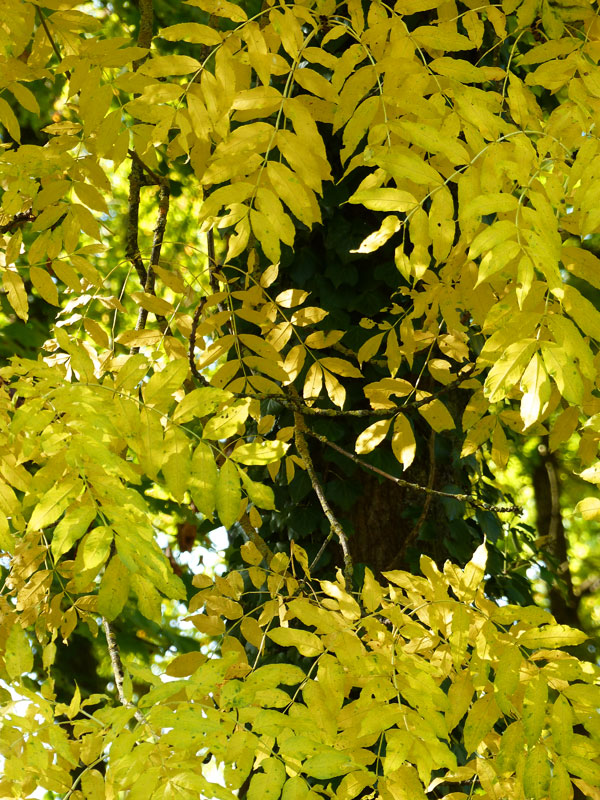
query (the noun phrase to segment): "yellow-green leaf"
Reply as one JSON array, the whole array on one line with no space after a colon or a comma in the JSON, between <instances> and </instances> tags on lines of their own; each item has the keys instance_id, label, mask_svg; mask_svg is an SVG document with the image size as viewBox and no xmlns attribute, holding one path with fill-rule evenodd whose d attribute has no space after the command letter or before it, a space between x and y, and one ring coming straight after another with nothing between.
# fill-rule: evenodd
<instances>
[{"instance_id":1,"label":"yellow-green leaf","mask_svg":"<svg viewBox=\"0 0 600 800\"><path fill-rule=\"evenodd\" d=\"M216 489L216 507L219 518L224 527L228 529L236 522L239 517L240 511L241 495L240 478L235 464L228 458L221 468L219 474Z\"/></svg>"},{"instance_id":2,"label":"yellow-green leaf","mask_svg":"<svg viewBox=\"0 0 600 800\"><path fill-rule=\"evenodd\" d=\"M30 644L26 634L20 624L16 623L12 627L6 641L4 652L4 661L9 677L14 680L19 680L33 669L33 656Z\"/></svg>"},{"instance_id":3,"label":"yellow-green leaf","mask_svg":"<svg viewBox=\"0 0 600 800\"><path fill-rule=\"evenodd\" d=\"M287 628L280 627L268 632L268 636L277 644L283 647L288 647L293 646L297 648L301 655L308 657L313 657L322 653L324 648L320 638L311 632L287 627Z\"/></svg>"},{"instance_id":4,"label":"yellow-green leaf","mask_svg":"<svg viewBox=\"0 0 600 800\"><path fill-rule=\"evenodd\" d=\"M96 516L97 512L95 508L91 506L78 505L69 510L62 520L57 525L52 538L51 547L51 552L56 560L70 549L74 543L85 534L89 526Z\"/></svg>"}]
</instances>

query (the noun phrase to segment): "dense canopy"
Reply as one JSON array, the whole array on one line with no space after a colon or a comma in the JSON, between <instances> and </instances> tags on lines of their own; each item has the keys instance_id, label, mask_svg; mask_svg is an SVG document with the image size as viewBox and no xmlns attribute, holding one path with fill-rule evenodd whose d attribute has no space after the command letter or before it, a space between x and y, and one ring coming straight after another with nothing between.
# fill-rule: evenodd
<instances>
[{"instance_id":1,"label":"dense canopy","mask_svg":"<svg viewBox=\"0 0 600 800\"><path fill-rule=\"evenodd\" d=\"M541 800L600 796L600 672L597 663L600 484L600 138L600 22L596 4L555 1L361 0L185 0L11 0L0 7L0 274L0 797L297 800L327 798ZM228 535L224 552L214 557L219 528Z\"/></svg>"}]
</instances>

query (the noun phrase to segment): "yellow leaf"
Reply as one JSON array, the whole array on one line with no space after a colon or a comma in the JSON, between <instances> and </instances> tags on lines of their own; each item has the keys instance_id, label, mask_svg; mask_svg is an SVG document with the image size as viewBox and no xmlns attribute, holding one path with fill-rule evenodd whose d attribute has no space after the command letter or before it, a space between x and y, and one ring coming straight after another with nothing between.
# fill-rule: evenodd
<instances>
[{"instance_id":1,"label":"yellow leaf","mask_svg":"<svg viewBox=\"0 0 600 800\"><path fill-rule=\"evenodd\" d=\"M243 22L247 20L247 16L243 8L226 0L186 0L187 5L197 7L205 11L210 15L212 14L230 19L235 22Z\"/></svg>"},{"instance_id":2,"label":"yellow leaf","mask_svg":"<svg viewBox=\"0 0 600 800\"><path fill-rule=\"evenodd\" d=\"M200 418L210 415L220 405L232 397L231 393L222 389L211 386L207 386L192 390L191 392L187 393L175 409L172 416L173 421L182 424L189 421L195 417Z\"/></svg>"},{"instance_id":3,"label":"yellow leaf","mask_svg":"<svg viewBox=\"0 0 600 800\"><path fill-rule=\"evenodd\" d=\"M18 273L11 270L6 270L3 274L3 286L7 294L8 300L14 311L22 320L27 321L28 317L28 305L27 296L22 278Z\"/></svg>"},{"instance_id":4,"label":"yellow leaf","mask_svg":"<svg viewBox=\"0 0 600 800\"><path fill-rule=\"evenodd\" d=\"M33 670L33 656L27 635L20 625L16 623L11 628L4 647L4 659L6 670L10 678L16 681L20 680Z\"/></svg>"},{"instance_id":5,"label":"yellow leaf","mask_svg":"<svg viewBox=\"0 0 600 800\"><path fill-rule=\"evenodd\" d=\"M195 505L202 514L208 519L212 519L216 504L216 489L218 478L218 471L211 447L204 442L200 442L194 451L191 462L191 469L189 490Z\"/></svg>"},{"instance_id":6,"label":"yellow leaf","mask_svg":"<svg viewBox=\"0 0 600 800\"><path fill-rule=\"evenodd\" d=\"M280 253L280 238L275 221L272 217L251 208L250 213L250 221L252 228L254 234L258 240L266 257L274 262L279 261Z\"/></svg>"},{"instance_id":7,"label":"yellow leaf","mask_svg":"<svg viewBox=\"0 0 600 800\"><path fill-rule=\"evenodd\" d=\"M326 390L329 397L334 404L340 408L343 408L346 398L346 390L336 377L330 372L324 369L324 378Z\"/></svg>"},{"instance_id":8,"label":"yellow leaf","mask_svg":"<svg viewBox=\"0 0 600 800\"><path fill-rule=\"evenodd\" d=\"M516 236L517 230L514 222L507 220L501 220L485 227L483 231L476 236L470 246L468 255L470 259L474 259L483 253L489 251L497 245L501 244L512 236Z\"/></svg>"},{"instance_id":9,"label":"yellow leaf","mask_svg":"<svg viewBox=\"0 0 600 800\"><path fill-rule=\"evenodd\" d=\"M532 359L522 375L520 387L523 392L521 402L520 412L525 430L536 422L546 409L551 397L551 385L543 361L539 354L535 353Z\"/></svg>"},{"instance_id":10,"label":"yellow leaf","mask_svg":"<svg viewBox=\"0 0 600 800\"><path fill-rule=\"evenodd\" d=\"M577 503L575 510L576 513L580 513L585 521L594 521L600 519L600 498L591 497L587 497ZM595 483L600 483L600 462L585 470L579 475L585 480Z\"/></svg>"},{"instance_id":11,"label":"yellow leaf","mask_svg":"<svg viewBox=\"0 0 600 800\"><path fill-rule=\"evenodd\" d=\"M231 460L228 458L220 469L216 489L216 507L219 518L223 526L227 529L231 527L238 519L240 514L241 492L240 480L237 468Z\"/></svg>"},{"instance_id":12,"label":"yellow leaf","mask_svg":"<svg viewBox=\"0 0 600 800\"><path fill-rule=\"evenodd\" d=\"M320 638L316 635L310 632L286 627L288 628L277 628L268 632L267 635L277 644L283 647L295 646L301 654L307 657L313 657L318 655L323 652L324 648Z\"/></svg>"},{"instance_id":13,"label":"yellow leaf","mask_svg":"<svg viewBox=\"0 0 600 800\"><path fill-rule=\"evenodd\" d=\"M103 575L98 594L98 612L110 621L114 619L120 614L126 603L129 597L129 572L116 553L111 560Z\"/></svg>"},{"instance_id":14,"label":"yellow leaf","mask_svg":"<svg viewBox=\"0 0 600 800\"><path fill-rule=\"evenodd\" d=\"M412 32L411 37L418 44L428 49L446 51L454 51L471 50L474 46L468 38L455 32L435 26L419 26Z\"/></svg>"},{"instance_id":15,"label":"yellow leaf","mask_svg":"<svg viewBox=\"0 0 600 800\"><path fill-rule=\"evenodd\" d=\"M216 28L201 24L192 22L186 22L165 27L159 30L158 37L171 41L175 41L186 42L192 44L201 44L210 46L222 43L222 35Z\"/></svg>"},{"instance_id":16,"label":"yellow leaf","mask_svg":"<svg viewBox=\"0 0 600 800\"><path fill-rule=\"evenodd\" d=\"M526 755L523 773L523 788L526 797L536 800L541 800L547 797L548 788L551 776L551 772L547 749L545 745L535 745Z\"/></svg>"},{"instance_id":17,"label":"yellow leaf","mask_svg":"<svg viewBox=\"0 0 600 800\"><path fill-rule=\"evenodd\" d=\"M392 449L396 458L403 466L404 471L409 468L413 461L416 453L416 443L413 431L410 423L408 419L405 415L400 413L395 417L392 439Z\"/></svg>"},{"instance_id":18,"label":"yellow leaf","mask_svg":"<svg viewBox=\"0 0 600 800\"><path fill-rule=\"evenodd\" d=\"M455 425L454 420L444 404L439 399L435 399L425 405L419 406L418 411L428 423L433 430L437 432L454 429Z\"/></svg>"},{"instance_id":19,"label":"yellow leaf","mask_svg":"<svg viewBox=\"0 0 600 800\"><path fill-rule=\"evenodd\" d=\"M379 420L367 427L357 438L355 446L355 451L360 454L365 454L371 452L385 439L391 424L391 417L388 419Z\"/></svg>"},{"instance_id":20,"label":"yellow leaf","mask_svg":"<svg viewBox=\"0 0 600 800\"><path fill-rule=\"evenodd\" d=\"M84 537L78 549L78 558L80 553L84 569L90 570L99 568L107 559L110 553L110 549L114 535L112 528L105 526L98 526Z\"/></svg>"},{"instance_id":21,"label":"yellow leaf","mask_svg":"<svg viewBox=\"0 0 600 800\"><path fill-rule=\"evenodd\" d=\"M381 100L378 96L373 96L365 99L356 109L344 128L343 137L343 148L340 153L340 158L343 164L347 161L367 132L378 110L382 107ZM391 209L380 209L383 210L403 210L398 208Z\"/></svg>"},{"instance_id":22,"label":"yellow leaf","mask_svg":"<svg viewBox=\"0 0 600 800\"><path fill-rule=\"evenodd\" d=\"M71 548L75 542L85 534L89 526L96 516L96 509L90 506L79 505L71 508L57 526L52 537L51 548L52 553L55 559L59 558Z\"/></svg>"},{"instance_id":23,"label":"yellow leaf","mask_svg":"<svg viewBox=\"0 0 600 800\"><path fill-rule=\"evenodd\" d=\"M274 111L281 105L283 98L280 92L272 86L258 86L258 87L237 92L233 101L232 108L241 111L260 109L267 111Z\"/></svg>"},{"instance_id":24,"label":"yellow leaf","mask_svg":"<svg viewBox=\"0 0 600 800\"><path fill-rule=\"evenodd\" d=\"M391 188L374 188L372 189L364 189L356 191L348 200L348 202L362 205L370 210L386 212L393 211L403 213L409 211L417 206L418 202L414 196L408 192L403 190Z\"/></svg>"},{"instance_id":25,"label":"yellow leaf","mask_svg":"<svg viewBox=\"0 0 600 800\"><path fill-rule=\"evenodd\" d=\"M278 294L275 299L275 302L279 305L285 308L292 308L295 306L300 305L305 301L309 294L307 291L296 289L288 289Z\"/></svg>"},{"instance_id":26,"label":"yellow leaf","mask_svg":"<svg viewBox=\"0 0 600 800\"><path fill-rule=\"evenodd\" d=\"M181 358L168 363L162 371L154 373L143 389L143 396L145 404L149 406L166 410L173 400L172 396L174 392L180 389L189 371L189 366L187 359Z\"/></svg>"},{"instance_id":27,"label":"yellow leaf","mask_svg":"<svg viewBox=\"0 0 600 800\"><path fill-rule=\"evenodd\" d=\"M597 341L600 341L600 313L595 306L576 289L564 282L561 287L554 290L553 293L561 300L567 312L583 332Z\"/></svg>"},{"instance_id":28,"label":"yellow leaf","mask_svg":"<svg viewBox=\"0 0 600 800\"><path fill-rule=\"evenodd\" d=\"M485 381L484 392L490 403L503 399L520 379L526 366L540 343L535 339L525 339L513 343L505 350L500 358L492 367Z\"/></svg>"},{"instance_id":29,"label":"yellow leaf","mask_svg":"<svg viewBox=\"0 0 600 800\"><path fill-rule=\"evenodd\" d=\"M249 465L264 465L278 459L282 458L289 446L278 440L273 441L254 442L240 446L233 450L230 456L232 460Z\"/></svg>"},{"instance_id":30,"label":"yellow leaf","mask_svg":"<svg viewBox=\"0 0 600 800\"><path fill-rule=\"evenodd\" d=\"M173 305L169 302L154 295L146 292L131 292L131 298L144 309L158 315L165 316L173 312Z\"/></svg>"},{"instance_id":31,"label":"yellow leaf","mask_svg":"<svg viewBox=\"0 0 600 800\"><path fill-rule=\"evenodd\" d=\"M302 327L310 325L314 325L323 320L329 313L323 309L318 307L307 306L294 313L291 318L292 325L296 325Z\"/></svg>"},{"instance_id":32,"label":"yellow leaf","mask_svg":"<svg viewBox=\"0 0 600 800\"><path fill-rule=\"evenodd\" d=\"M139 68L139 72L150 77L158 78L189 74L200 69L202 65L198 60L189 56L181 55L169 55L167 56L158 56L148 60Z\"/></svg>"},{"instance_id":33,"label":"yellow leaf","mask_svg":"<svg viewBox=\"0 0 600 800\"><path fill-rule=\"evenodd\" d=\"M9 134L16 142L20 142L20 127L19 122L13 110L4 98L0 98L0 123L5 127Z\"/></svg>"},{"instance_id":34,"label":"yellow leaf","mask_svg":"<svg viewBox=\"0 0 600 800\"><path fill-rule=\"evenodd\" d=\"M357 249L349 250L353 253L368 253L373 252L381 247L400 229L401 225L399 218L393 215L389 215L383 220L379 229L365 238Z\"/></svg>"},{"instance_id":35,"label":"yellow leaf","mask_svg":"<svg viewBox=\"0 0 600 800\"><path fill-rule=\"evenodd\" d=\"M329 330L331 331L317 331L306 337L305 344L306 346L312 349L324 349L332 346L342 339L346 331Z\"/></svg>"},{"instance_id":36,"label":"yellow leaf","mask_svg":"<svg viewBox=\"0 0 600 800\"><path fill-rule=\"evenodd\" d=\"M487 549L485 543L479 545L472 557L465 567L463 574L463 589L464 593L462 599L466 602L470 602L475 595L476 591L484 577L487 560Z\"/></svg>"},{"instance_id":37,"label":"yellow leaf","mask_svg":"<svg viewBox=\"0 0 600 800\"><path fill-rule=\"evenodd\" d=\"M509 212L517 209L519 205L518 197L507 193L487 193L470 199L468 202L460 207L460 217L478 216L479 217L500 212Z\"/></svg>"},{"instance_id":38,"label":"yellow leaf","mask_svg":"<svg viewBox=\"0 0 600 800\"><path fill-rule=\"evenodd\" d=\"M533 649L542 648L549 649L580 645L589 638L584 632L565 625L556 625L550 624L539 628L534 628L526 631L519 636L518 645Z\"/></svg>"},{"instance_id":39,"label":"yellow leaf","mask_svg":"<svg viewBox=\"0 0 600 800\"><path fill-rule=\"evenodd\" d=\"M47 271L38 267L30 267L29 275L33 285L44 300L52 305L59 306L58 293L57 288L51 277Z\"/></svg>"},{"instance_id":40,"label":"yellow leaf","mask_svg":"<svg viewBox=\"0 0 600 800\"><path fill-rule=\"evenodd\" d=\"M267 175L275 191L297 219L309 227L315 222L320 222L321 218L320 211L314 196L314 192L305 185L296 174L283 164L270 160L267 165Z\"/></svg>"},{"instance_id":41,"label":"yellow leaf","mask_svg":"<svg viewBox=\"0 0 600 800\"><path fill-rule=\"evenodd\" d=\"M38 531L53 524L62 514L71 501L73 497L81 491L82 485L79 480L69 479L62 478L51 488L46 492L42 500L38 502L33 511L27 526L28 531Z\"/></svg>"},{"instance_id":42,"label":"yellow leaf","mask_svg":"<svg viewBox=\"0 0 600 800\"><path fill-rule=\"evenodd\" d=\"M432 242L434 258L439 262L443 262L447 257L453 244L455 233L454 210L454 201L448 188L443 185L433 196L429 216L429 235Z\"/></svg>"},{"instance_id":43,"label":"yellow leaf","mask_svg":"<svg viewBox=\"0 0 600 800\"><path fill-rule=\"evenodd\" d=\"M305 399L310 400L316 399L321 392L323 380L323 371L319 363L315 361L309 368L306 377L303 390L303 395Z\"/></svg>"},{"instance_id":44,"label":"yellow leaf","mask_svg":"<svg viewBox=\"0 0 600 800\"><path fill-rule=\"evenodd\" d=\"M386 151L372 155L372 159L377 165L385 170L396 180L397 184L402 185L407 179L419 185L438 185L443 182L441 177L437 171L411 150L404 147L404 151L396 151L392 148L390 152ZM365 153L365 161L369 162L368 153Z\"/></svg>"},{"instance_id":45,"label":"yellow leaf","mask_svg":"<svg viewBox=\"0 0 600 800\"><path fill-rule=\"evenodd\" d=\"M344 359L333 357L323 357L319 362L324 369L328 370L344 377L357 378L362 378L362 373L349 362Z\"/></svg>"},{"instance_id":46,"label":"yellow leaf","mask_svg":"<svg viewBox=\"0 0 600 800\"><path fill-rule=\"evenodd\" d=\"M430 125L420 122L414 122L406 120L394 123L394 128L400 132L407 140L429 152L442 153L453 164L464 164L470 161L469 153L463 144L455 138L444 133ZM447 59L453 62L455 59Z\"/></svg>"},{"instance_id":47,"label":"yellow leaf","mask_svg":"<svg viewBox=\"0 0 600 800\"><path fill-rule=\"evenodd\" d=\"M286 357L283 367L288 376L287 382L292 382L298 376L304 365L307 349L302 345L296 345L290 349Z\"/></svg>"},{"instance_id":48,"label":"yellow leaf","mask_svg":"<svg viewBox=\"0 0 600 800\"><path fill-rule=\"evenodd\" d=\"M492 694L486 694L476 700L468 714L467 718L465 722L463 734L465 749L468 754L474 753L483 739L492 729L497 720L501 716L501 712Z\"/></svg>"},{"instance_id":49,"label":"yellow leaf","mask_svg":"<svg viewBox=\"0 0 600 800\"><path fill-rule=\"evenodd\" d=\"M304 68L296 69L294 73L294 79L301 87L315 95L331 102L335 102L337 97L335 90L330 82L323 76L314 70L306 67Z\"/></svg>"},{"instance_id":50,"label":"yellow leaf","mask_svg":"<svg viewBox=\"0 0 600 800\"><path fill-rule=\"evenodd\" d=\"M481 67L476 67L469 62L462 59L448 57L444 56L433 60L430 64L430 68L435 72L463 83L480 83L490 80L489 68ZM496 70L499 74L496 78L501 79L504 75L504 70Z\"/></svg>"},{"instance_id":51,"label":"yellow leaf","mask_svg":"<svg viewBox=\"0 0 600 800\"><path fill-rule=\"evenodd\" d=\"M546 705L548 697L548 684L543 674L536 674L527 684L523 700L523 704L522 719L528 746L531 747L536 744L542 732L544 725L546 714Z\"/></svg>"},{"instance_id":52,"label":"yellow leaf","mask_svg":"<svg viewBox=\"0 0 600 800\"><path fill-rule=\"evenodd\" d=\"M576 363L563 348L562 346L554 342L543 341L541 345L544 364L549 376L554 380L558 389L567 402L577 406L582 405L584 389L580 371Z\"/></svg>"},{"instance_id":53,"label":"yellow leaf","mask_svg":"<svg viewBox=\"0 0 600 800\"><path fill-rule=\"evenodd\" d=\"M556 758L553 763L552 776L550 784L550 800L572 800L574 794L573 787L570 776L561 758Z\"/></svg>"},{"instance_id":54,"label":"yellow leaf","mask_svg":"<svg viewBox=\"0 0 600 800\"><path fill-rule=\"evenodd\" d=\"M232 405L215 415L209 418L204 427L203 432L203 438L208 439L226 439L241 432L249 413L249 400L245 399L236 402Z\"/></svg>"}]
</instances>

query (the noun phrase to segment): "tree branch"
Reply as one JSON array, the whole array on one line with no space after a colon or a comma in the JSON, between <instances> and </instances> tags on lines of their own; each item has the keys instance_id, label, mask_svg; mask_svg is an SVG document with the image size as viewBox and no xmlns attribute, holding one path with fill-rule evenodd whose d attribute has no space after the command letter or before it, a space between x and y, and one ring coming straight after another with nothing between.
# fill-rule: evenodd
<instances>
[{"instance_id":1,"label":"tree branch","mask_svg":"<svg viewBox=\"0 0 600 800\"><path fill-rule=\"evenodd\" d=\"M334 514L328 502L314 467L310 453L304 434L305 432L310 433L306 427L303 416L296 410L294 414L295 426L295 443L299 454L304 462L314 490L321 506L330 524L332 530L338 537L342 550L344 561L346 579L351 586L353 571L353 565L346 535L340 523Z\"/></svg>"},{"instance_id":2,"label":"tree branch","mask_svg":"<svg viewBox=\"0 0 600 800\"><path fill-rule=\"evenodd\" d=\"M499 513L509 513L522 514L522 509L515 505L507 506L496 506L485 503L470 495L462 493L450 493L437 490L404 480L382 470L375 466L363 461L352 453L329 441L326 437L316 433L308 428L304 428L307 434L349 459L363 468L375 473L403 487L423 492L429 495L442 497L465 502L476 508Z\"/></svg>"},{"instance_id":3,"label":"tree branch","mask_svg":"<svg viewBox=\"0 0 600 800\"><path fill-rule=\"evenodd\" d=\"M123 687L124 677L124 672L119 650L114 631L109 621L104 617L102 617L102 624L106 639L115 682L116 691L120 702L125 708L135 709L134 714L135 719L140 723L146 725L146 720L143 714L125 696Z\"/></svg>"},{"instance_id":4,"label":"tree branch","mask_svg":"<svg viewBox=\"0 0 600 800\"><path fill-rule=\"evenodd\" d=\"M251 396L261 400L274 400L290 410L298 410L302 415L335 418L352 417L356 418L377 417L385 418L393 416L402 411L409 409L417 409L431 402L449 391L456 388L463 382L473 376L475 365L472 366L467 373L441 388L436 392L420 400L410 401L392 408L380 409L351 409L347 410L339 409L316 408L303 403L297 394L286 397L282 394L268 393L255 393ZM235 397L246 398L248 394L234 393Z\"/></svg>"}]
</instances>

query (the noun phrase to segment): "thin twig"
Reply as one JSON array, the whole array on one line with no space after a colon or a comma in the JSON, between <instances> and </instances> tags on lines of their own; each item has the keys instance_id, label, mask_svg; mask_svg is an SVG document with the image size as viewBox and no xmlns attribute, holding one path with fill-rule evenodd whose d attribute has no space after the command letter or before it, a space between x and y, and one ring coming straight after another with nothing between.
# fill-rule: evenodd
<instances>
[{"instance_id":1,"label":"thin twig","mask_svg":"<svg viewBox=\"0 0 600 800\"><path fill-rule=\"evenodd\" d=\"M329 533L323 542L318 552L309 567L308 571L312 576L312 572L320 560L325 551L327 546L333 537L334 532L331 528Z\"/></svg>"},{"instance_id":2,"label":"thin twig","mask_svg":"<svg viewBox=\"0 0 600 800\"><path fill-rule=\"evenodd\" d=\"M202 385L208 385L208 383L204 377L199 371L196 365L194 352L195 348L197 327L202 314L203 309L206 303L206 297L202 297L193 315L191 330L188 345L188 360L193 377Z\"/></svg>"},{"instance_id":3,"label":"thin twig","mask_svg":"<svg viewBox=\"0 0 600 800\"><path fill-rule=\"evenodd\" d=\"M161 178L160 183L157 219L154 231L153 245L150 260L142 288L146 293L155 295L155 276L154 267L158 266L163 242L169 209L170 199L170 190L168 179ZM148 313L147 309L141 307L139 310L136 330L143 330L145 326ZM157 320L163 321L167 335L172 335L168 322L162 315L155 314Z\"/></svg>"},{"instance_id":4,"label":"thin twig","mask_svg":"<svg viewBox=\"0 0 600 800\"><path fill-rule=\"evenodd\" d=\"M352 453L342 448L338 445L330 441L324 436L320 435L308 428L305 428L305 433L321 442L365 469L375 473L395 483L400 486L422 492L432 496L437 496L465 502L476 508L497 513L514 513L520 515L523 509L516 505L506 506L496 506L485 503L469 494L444 492L404 480L388 473L375 466L363 461Z\"/></svg>"},{"instance_id":5,"label":"thin twig","mask_svg":"<svg viewBox=\"0 0 600 800\"><path fill-rule=\"evenodd\" d=\"M345 568L345 577L351 587L352 581L353 565L346 535L340 523L333 512L328 502L319 479L315 470L305 436L305 432L311 433L306 427L303 416L296 410L294 414L295 426L295 442L297 450L303 461L320 504L330 524L332 530L338 537L342 550Z\"/></svg>"},{"instance_id":6,"label":"thin twig","mask_svg":"<svg viewBox=\"0 0 600 800\"><path fill-rule=\"evenodd\" d=\"M143 714L126 698L123 687L124 679L124 670L119 650L114 631L109 621L104 617L102 617L102 624L106 639L115 682L116 691L120 702L125 708L135 709L134 714L135 719L140 723L146 725L146 720Z\"/></svg>"},{"instance_id":7,"label":"thin twig","mask_svg":"<svg viewBox=\"0 0 600 800\"><path fill-rule=\"evenodd\" d=\"M36 7L39 20L45 32L50 44L56 55L59 61L59 63L62 62L62 55L50 31L45 18L39 6ZM69 81L71 77L71 73L69 70L65 70L64 73Z\"/></svg>"}]
</instances>

